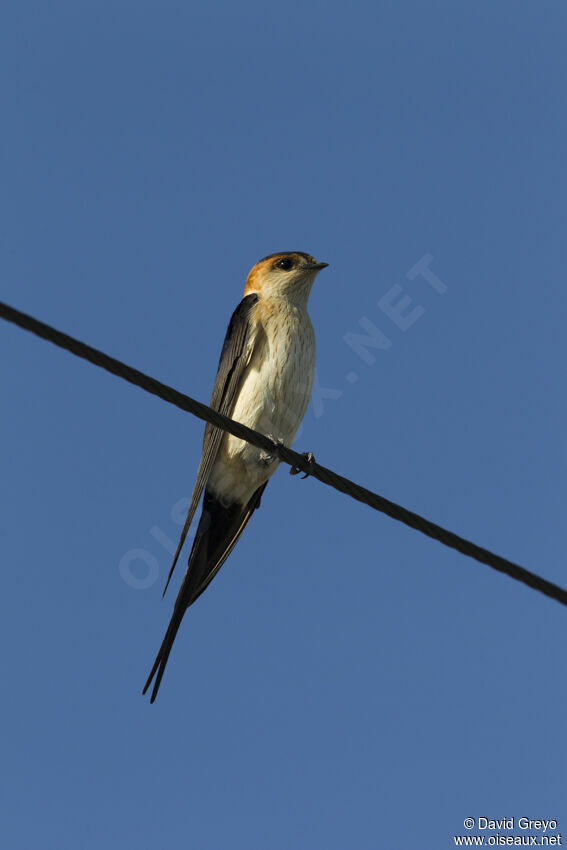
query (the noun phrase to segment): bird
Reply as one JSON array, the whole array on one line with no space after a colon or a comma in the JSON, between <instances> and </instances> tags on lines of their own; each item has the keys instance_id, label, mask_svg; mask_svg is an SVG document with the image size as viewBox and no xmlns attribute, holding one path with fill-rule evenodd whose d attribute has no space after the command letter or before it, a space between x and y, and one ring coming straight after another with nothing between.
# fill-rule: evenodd
<instances>
[{"instance_id":1,"label":"bird","mask_svg":"<svg viewBox=\"0 0 567 850\"><path fill-rule=\"evenodd\" d=\"M290 447L306 411L312 391L315 366L315 335L307 309L308 299L317 273L329 265L302 251L285 251L268 255L257 262L247 276L242 299L232 314L226 334L210 402L212 408L269 437L276 443ZM170 622L143 690L145 695L155 677L150 702L156 699L173 644L186 611L206 589L234 548L252 515L258 508L268 481L278 466L277 452L266 452L207 423L204 433L201 459L186 519L164 590L165 594L202 496L202 511L188 560L188 565L175 602Z\"/></svg>"}]
</instances>

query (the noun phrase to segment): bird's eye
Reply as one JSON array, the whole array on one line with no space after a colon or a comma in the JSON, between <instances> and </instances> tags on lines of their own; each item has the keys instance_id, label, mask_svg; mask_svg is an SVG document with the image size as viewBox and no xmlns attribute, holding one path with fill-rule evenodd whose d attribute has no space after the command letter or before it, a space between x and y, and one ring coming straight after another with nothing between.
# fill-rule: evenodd
<instances>
[{"instance_id":1,"label":"bird's eye","mask_svg":"<svg viewBox=\"0 0 567 850\"><path fill-rule=\"evenodd\" d=\"M292 269L294 265L293 260L289 258L284 258L277 262L276 265L277 268L288 271Z\"/></svg>"}]
</instances>

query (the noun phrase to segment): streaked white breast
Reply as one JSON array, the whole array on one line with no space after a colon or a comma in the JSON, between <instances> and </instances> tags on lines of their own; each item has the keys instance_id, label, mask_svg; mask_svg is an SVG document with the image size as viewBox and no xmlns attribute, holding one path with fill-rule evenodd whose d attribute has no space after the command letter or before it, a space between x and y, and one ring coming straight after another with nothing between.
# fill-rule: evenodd
<instances>
[{"instance_id":1,"label":"streaked white breast","mask_svg":"<svg viewBox=\"0 0 567 850\"><path fill-rule=\"evenodd\" d=\"M307 408L313 385L315 362L315 338L312 325L306 309L283 299L270 298L259 301L255 312L256 332L252 341L251 359L243 378L242 386L233 409L232 418L254 429L283 441L285 445L291 446ZM255 490L271 476L277 467L277 461L267 465L261 462L259 449L228 434L224 438L209 480L209 487L218 493L234 494L238 490L238 501L246 502Z\"/></svg>"}]
</instances>

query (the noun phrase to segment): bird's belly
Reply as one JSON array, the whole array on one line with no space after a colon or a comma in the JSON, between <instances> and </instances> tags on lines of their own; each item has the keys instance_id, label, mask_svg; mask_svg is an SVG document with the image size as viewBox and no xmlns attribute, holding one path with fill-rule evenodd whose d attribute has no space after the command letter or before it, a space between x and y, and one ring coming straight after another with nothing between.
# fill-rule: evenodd
<instances>
[{"instance_id":1,"label":"bird's belly","mask_svg":"<svg viewBox=\"0 0 567 850\"><path fill-rule=\"evenodd\" d=\"M249 365L231 415L238 422L291 446L307 408L312 389L315 361L315 346L311 323L305 314L306 321L292 328L292 333L277 333L267 337L266 343ZM255 490L269 479L277 467L277 459L269 462L258 448L227 433L222 442L210 479L213 490L234 493L235 486L240 492L242 502L247 501Z\"/></svg>"}]
</instances>

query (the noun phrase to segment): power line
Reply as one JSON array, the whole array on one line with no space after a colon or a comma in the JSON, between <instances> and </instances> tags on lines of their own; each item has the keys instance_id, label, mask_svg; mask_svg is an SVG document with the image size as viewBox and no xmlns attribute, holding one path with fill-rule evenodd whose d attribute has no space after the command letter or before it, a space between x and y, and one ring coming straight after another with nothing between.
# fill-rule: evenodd
<instances>
[{"instance_id":1,"label":"power line","mask_svg":"<svg viewBox=\"0 0 567 850\"><path fill-rule=\"evenodd\" d=\"M567 590L508 560L453 533L409 510L339 475L333 471L284 446L276 444L269 438L225 416L205 405L126 364L0 301L0 317L53 343L162 399L231 434L273 454L296 470L302 471L323 483L411 527L451 548L517 580L567 606Z\"/></svg>"}]
</instances>

